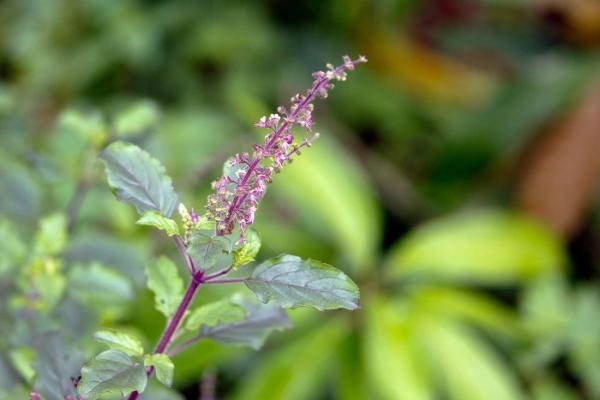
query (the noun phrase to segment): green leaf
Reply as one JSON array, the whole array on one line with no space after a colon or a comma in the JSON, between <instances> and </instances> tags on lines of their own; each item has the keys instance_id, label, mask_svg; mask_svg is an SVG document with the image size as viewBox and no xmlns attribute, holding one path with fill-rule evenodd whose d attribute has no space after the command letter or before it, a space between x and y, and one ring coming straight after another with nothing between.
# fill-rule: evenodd
<instances>
[{"instance_id":1,"label":"green leaf","mask_svg":"<svg viewBox=\"0 0 600 400\"><path fill-rule=\"evenodd\" d=\"M241 248L233 252L233 264L234 268L247 264L255 260L255 257L258 253L260 249L261 245L261 240L259 236L256 231L252 229L247 229L245 237L245 241Z\"/></svg>"},{"instance_id":2,"label":"green leaf","mask_svg":"<svg viewBox=\"0 0 600 400\"><path fill-rule=\"evenodd\" d=\"M150 381L145 391L141 396L141 400L185 400L183 396L176 391L172 389L167 388L161 384Z\"/></svg>"},{"instance_id":3,"label":"green leaf","mask_svg":"<svg viewBox=\"0 0 600 400\"><path fill-rule=\"evenodd\" d=\"M73 131L84 138L96 148L104 143L108 135L105 119L101 113L97 112L81 112L74 110L67 110L60 115L60 120L59 122L62 127Z\"/></svg>"},{"instance_id":4,"label":"green leaf","mask_svg":"<svg viewBox=\"0 0 600 400\"><path fill-rule=\"evenodd\" d=\"M131 106L117 116L115 120L115 128L117 136L130 136L141 135L148 132L157 126L159 118L159 111L157 106L153 102L147 101L141 101Z\"/></svg>"},{"instance_id":5,"label":"green leaf","mask_svg":"<svg viewBox=\"0 0 600 400\"><path fill-rule=\"evenodd\" d=\"M174 364L168 356L164 354L152 354L144 356L144 363L146 367L154 367L156 374L158 380L166 386L171 387L173 379L174 371Z\"/></svg>"},{"instance_id":6,"label":"green leaf","mask_svg":"<svg viewBox=\"0 0 600 400\"><path fill-rule=\"evenodd\" d=\"M54 259L48 258L41 259L37 258L31 262L30 267L31 268L29 285L36 290L38 299L42 302L47 309L52 309L61 299L66 286L66 280L59 270L59 265Z\"/></svg>"},{"instance_id":7,"label":"green leaf","mask_svg":"<svg viewBox=\"0 0 600 400\"><path fill-rule=\"evenodd\" d=\"M166 175L164 167L147 153L135 145L123 142L114 142L101 152L100 157L104 164L109 185L120 201L134 205L140 214L150 211L155 211L166 217L170 217L178 204L178 196L173 190L171 178Z\"/></svg>"},{"instance_id":8,"label":"green leaf","mask_svg":"<svg viewBox=\"0 0 600 400\"><path fill-rule=\"evenodd\" d=\"M567 359L572 369L583 382L591 398L600 398L600 322L597 317L600 310L600 297L598 286L586 285L576 290L573 300L572 305L569 309L570 319L568 330L568 348Z\"/></svg>"},{"instance_id":9,"label":"green leaf","mask_svg":"<svg viewBox=\"0 0 600 400\"><path fill-rule=\"evenodd\" d=\"M144 263L143 248L136 247L132 241L125 241L118 237L90 232L86 234L78 235L70 242L65 254L66 260L70 263L84 263L97 262L109 267L116 272L126 277L137 287L145 286Z\"/></svg>"},{"instance_id":10,"label":"green leaf","mask_svg":"<svg viewBox=\"0 0 600 400\"><path fill-rule=\"evenodd\" d=\"M472 324L485 329L492 335L518 339L525 333L515 313L509 308L496 301L492 298L483 294L464 289L462 290L448 287L426 286L420 286L411 292L411 302L424 313L438 315L442 317L448 317Z\"/></svg>"},{"instance_id":11,"label":"green leaf","mask_svg":"<svg viewBox=\"0 0 600 400\"><path fill-rule=\"evenodd\" d=\"M5 359L5 355L3 353L0 357L0 394L2 394L2 389L9 389L14 387L20 382L21 378L18 373L14 369L11 364L11 360Z\"/></svg>"},{"instance_id":12,"label":"green leaf","mask_svg":"<svg viewBox=\"0 0 600 400\"><path fill-rule=\"evenodd\" d=\"M327 264L314 260L303 260L299 257L288 255L284 255L267 260L256 267L249 278L244 282L254 292L261 301L266 302L273 300L286 308L291 307L308 306L313 307L321 311L331 309L342 308L353 310L359 308L359 288L343 272Z\"/></svg>"},{"instance_id":13,"label":"green leaf","mask_svg":"<svg viewBox=\"0 0 600 400\"><path fill-rule=\"evenodd\" d=\"M143 392L147 383L146 371L143 362L120 351L111 349L101 353L84 366L81 371L81 379L78 386L78 391L80 395L91 400L99 399L102 396L111 394L116 395L121 394L123 396L133 391Z\"/></svg>"},{"instance_id":14,"label":"green leaf","mask_svg":"<svg viewBox=\"0 0 600 400\"><path fill-rule=\"evenodd\" d=\"M470 331L454 323L439 319L430 318L426 319L420 318L417 334L428 351L428 357L431 361L431 366L437 370L437 374L442 378L451 398L457 400L517 400L525 398L518 383L510 368L494 351L487 343L481 340Z\"/></svg>"},{"instance_id":15,"label":"green leaf","mask_svg":"<svg viewBox=\"0 0 600 400\"><path fill-rule=\"evenodd\" d=\"M366 309L367 318L364 353L366 357L367 376L382 398L389 399L418 400L426 400L434 398L431 379L418 349L412 327L409 310L398 310L386 301L379 299L370 303Z\"/></svg>"},{"instance_id":16,"label":"green leaf","mask_svg":"<svg viewBox=\"0 0 600 400\"><path fill-rule=\"evenodd\" d=\"M10 353L10 358L12 362L14 369L19 372L19 373L28 384L31 384L35 374L35 372L32 365L35 358L35 354L31 348L27 347L22 347L14 349Z\"/></svg>"},{"instance_id":17,"label":"green leaf","mask_svg":"<svg viewBox=\"0 0 600 400\"><path fill-rule=\"evenodd\" d=\"M6 390L0 388L0 398L7 399L25 399L29 398L31 391L26 388L27 387L21 386L16 386ZM47 399L50 400L52 399Z\"/></svg>"},{"instance_id":18,"label":"green leaf","mask_svg":"<svg viewBox=\"0 0 600 400\"><path fill-rule=\"evenodd\" d=\"M225 269L233 264L233 252L235 244L235 240L232 235L224 236L217 236L213 230L198 230L192 235L187 252L194 262L197 267L202 269L208 273L214 273Z\"/></svg>"},{"instance_id":19,"label":"green leaf","mask_svg":"<svg viewBox=\"0 0 600 400\"><path fill-rule=\"evenodd\" d=\"M291 324L284 310L276 304L264 304L259 302L254 298L236 295L229 302L240 308L243 312L241 319L233 320L228 323L222 322L213 326L206 324L200 325L200 336L225 344L247 346L257 350L261 347L272 332L291 328Z\"/></svg>"},{"instance_id":20,"label":"green leaf","mask_svg":"<svg viewBox=\"0 0 600 400\"><path fill-rule=\"evenodd\" d=\"M148 211L143 214L141 218L135 223L139 225L153 226L160 230L162 230L166 232L168 236L171 236L179 234L179 228L176 222L169 218L164 217L159 213L155 211Z\"/></svg>"},{"instance_id":21,"label":"green leaf","mask_svg":"<svg viewBox=\"0 0 600 400\"><path fill-rule=\"evenodd\" d=\"M112 330L100 330L93 335L94 339L102 342L108 345L110 349L119 350L131 356L139 356L143 355L144 351L142 343L136 338L130 335L120 332Z\"/></svg>"},{"instance_id":22,"label":"green leaf","mask_svg":"<svg viewBox=\"0 0 600 400\"><path fill-rule=\"evenodd\" d=\"M321 398L321 391L328 381L329 374L334 364L336 350L350 328L346 321L340 318L329 319L329 320L298 339L287 343L276 351L267 354L263 361L252 368L252 372L241 382L232 398L236 400L292 400L315 399Z\"/></svg>"},{"instance_id":23,"label":"green leaf","mask_svg":"<svg viewBox=\"0 0 600 400\"><path fill-rule=\"evenodd\" d=\"M40 254L47 255L55 255L59 253L64 249L67 239L66 219L64 215L59 213L55 213L42 219L40 222L39 228L35 238L35 248Z\"/></svg>"},{"instance_id":24,"label":"green leaf","mask_svg":"<svg viewBox=\"0 0 600 400\"><path fill-rule=\"evenodd\" d=\"M108 305L121 304L132 299L134 295L132 284L125 276L109 268L98 263L94 262L88 265L74 265L69 273L69 289L73 295L89 304L95 305L101 307Z\"/></svg>"},{"instance_id":25,"label":"green leaf","mask_svg":"<svg viewBox=\"0 0 600 400\"><path fill-rule=\"evenodd\" d=\"M240 306L232 302L228 299L224 299L219 301L207 304L199 307L192 311L186 322L186 329L191 330L197 330L202 325L210 327L220 324L226 324L244 319L244 309Z\"/></svg>"},{"instance_id":26,"label":"green leaf","mask_svg":"<svg viewBox=\"0 0 600 400\"><path fill-rule=\"evenodd\" d=\"M573 387L566 382L550 377L544 377L542 380L534 382L532 392L533 392L532 399L535 400L577 400L582 398Z\"/></svg>"},{"instance_id":27,"label":"green leaf","mask_svg":"<svg viewBox=\"0 0 600 400\"><path fill-rule=\"evenodd\" d=\"M2 277L9 272L21 262L26 254L26 248L15 229L9 221L2 219L0 222L0 277Z\"/></svg>"},{"instance_id":28,"label":"green leaf","mask_svg":"<svg viewBox=\"0 0 600 400\"><path fill-rule=\"evenodd\" d=\"M38 215L42 199L42 192L36 176L20 163L14 161L5 154L0 153L0 193L2 193L2 200L0 203L0 215L9 216L19 220L30 221Z\"/></svg>"},{"instance_id":29,"label":"green leaf","mask_svg":"<svg viewBox=\"0 0 600 400\"><path fill-rule=\"evenodd\" d=\"M521 368L528 374L534 374L541 369L555 362L563 355L566 348L566 338L573 310L573 304L567 283L562 276L557 274L533 281L524 291L520 306L521 310L521 320L527 334L528 344L526 351L521 354L519 359Z\"/></svg>"},{"instance_id":30,"label":"green leaf","mask_svg":"<svg viewBox=\"0 0 600 400\"><path fill-rule=\"evenodd\" d=\"M564 250L559 239L538 224L520 215L506 212L482 212L455 216L431 222L419 227L393 248L385 264L393 277L399 278L420 277L491 284L507 284L530 279L565 266L567 262Z\"/></svg>"},{"instance_id":31,"label":"green leaf","mask_svg":"<svg viewBox=\"0 0 600 400\"><path fill-rule=\"evenodd\" d=\"M170 318L177 308L183 294L184 288L183 281L178 272L177 268L173 262L166 257L161 256L154 262L148 263L146 270L146 274L148 279L147 283L148 287L155 295L155 308L168 318Z\"/></svg>"},{"instance_id":32,"label":"green leaf","mask_svg":"<svg viewBox=\"0 0 600 400\"><path fill-rule=\"evenodd\" d=\"M36 374L35 378L34 389L43 396L44 400L63 400L69 396L74 399L78 396L73 383L72 378L78 376L83 363L83 357L73 343L67 343L62 335L57 332L48 332L34 339L34 347L36 350L37 359L34 364L34 368Z\"/></svg>"},{"instance_id":33,"label":"green leaf","mask_svg":"<svg viewBox=\"0 0 600 400\"><path fill-rule=\"evenodd\" d=\"M333 398L340 400L362 400L368 398L372 394L372 390L368 385L364 363L364 357L356 357L357 350L361 347L358 341L358 334L354 333L346 338L340 345L336 354L336 375L334 379L335 385L335 390ZM363 337L363 331L359 334Z\"/></svg>"}]
</instances>

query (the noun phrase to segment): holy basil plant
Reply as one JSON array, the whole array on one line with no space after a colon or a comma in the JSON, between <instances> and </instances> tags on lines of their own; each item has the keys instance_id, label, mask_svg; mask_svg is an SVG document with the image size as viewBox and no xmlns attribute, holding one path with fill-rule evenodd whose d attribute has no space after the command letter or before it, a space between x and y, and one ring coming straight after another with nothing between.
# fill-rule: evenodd
<instances>
[{"instance_id":1,"label":"holy basil plant","mask_svg":"<svg viewBox=\"0 0 600 400\"><path fill-rule=\"evenodd\" d=\"M254 145L252 153L238 153L225 163L223 175L212 183L214 191L208 198L204 214L200 215L180 203L169 176L160 162L134 144L119 141L111 143L100 154L110 188L120 201L133 205L140 215L137 223L158 228L172 239L189 274L186 279L181 277L175 264L163 255L146 266L147 286L154 293L156 309L164 315L167 322L158 343L152 350L144 349L139 339L127 333L110 330L97 331L94 338L108 347L84 365L77 387L78 398L92 400L111 395L127 396L131 400L137 399L147 386L149 377L155 376L163 385L170 386L175 372L170 357L202 339L210 339L224 344L260 348L271 332L291 328L284 308L312 307L322 311L342 308L353 311L359 307L359 289L352 280L341 271L328 264L287 254L263 261L250 270L242 267L255 261L261 245L259 235L251 228L259 203L274 175L317 138L318 134L312 132L312 101L318 97L324 98L333 86L332 81L344 81L348 72L367 59L360 57L355 60L345 57L342 65L314 73L314 82L309 90L293 97L290 108L279 107L277 113L260 118L256 126L267 130L264 143ZM200 285L243 284L254 294L241 292L229 297L188 310ZM295 140L292 127L301 127L310 133L305 139ZM226 276L235 271L235 278Z\"/></svg>"}]
</instances>

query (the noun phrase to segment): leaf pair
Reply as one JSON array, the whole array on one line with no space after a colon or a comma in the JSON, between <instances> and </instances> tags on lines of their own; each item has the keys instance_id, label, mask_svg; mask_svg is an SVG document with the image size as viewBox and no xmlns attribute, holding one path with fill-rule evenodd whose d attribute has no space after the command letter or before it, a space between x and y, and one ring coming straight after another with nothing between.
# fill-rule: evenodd
<instances>
[{"instance_id":1,"label":"leaf pair","mask_svg":"<svg viewBox=\"0 0 600 400\"><path fill-rule=\"evenodd\" d=\"M125 333L109 330L96 331L95 339L108 345L109 349L99 354L84 366L81 371L82 377L78 385L79 394L90 400L98 399L102 396L112 394L119 394L124 395L134 391L143 392L148 382L147 368L151 367L155 369L158 380L168 387L172 384L174 365L166 354L144 354L143 346L138 339Z\"/></svg>"}]
</instances>

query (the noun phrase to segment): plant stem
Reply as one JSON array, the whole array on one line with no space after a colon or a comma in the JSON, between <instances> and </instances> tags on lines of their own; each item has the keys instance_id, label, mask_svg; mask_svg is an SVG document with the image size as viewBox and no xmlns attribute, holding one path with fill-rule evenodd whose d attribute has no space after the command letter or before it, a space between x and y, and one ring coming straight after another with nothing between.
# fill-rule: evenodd
<instances>
[{"instance_id":1,"label":"plant stem","mask_svg":"<svg viewBox=\"0 0 600 400\"><path fill-rule=\"evenodd\" d=\"M165 353L170 357L174 355L184 349L194 344L205 337L201 334L198 334L184 341L183 341L176 345L168 351Z\"/></svg>"},{"instance_id":2,"label":"plant stem","mask_svg":"<svg viewBox=\"0 0 600 400\"><path fill-rule=\"evenodd\" d=\"M154 354L164 353L172 339L175 332L180 323L198 288L203 281L203 271L201 270L194 273L181 301L176 310L173 316L169 321L164 330L159 341L154 350ZM139 396L139 392L135 391L129 395L128 400L137 400ZM149 367L146 372L149 378L153 373L155 368Z\"/></svg>"},{"instance_id":3,"label":"plant stem","mask_svg":"<svg viewBox=\"0 0 600 400\"><path fill-rule=\"evenodd\" d=\"M224 270L209 276L205 277L205 282L208 281L212 280L220 276L226 275L227 274L233 269L233 265L230 266Z\"/></svg>"},{"instance_id":4,"label":"plant stem","mask_svg":"<svg viewBox=\"0 0 600 400\"><path fill-rule=\"evenodd\" d=\"M244 282L248 280L248 278L226 278L228 279L213 280L209 280L203 281L203 283L208 284L220 284L233 283L237 283Z\"/></svg>"},{"instance_id":5,"label":"plant stem","mask_svg":"<svg viewBox=\"0 0 600 400\"><path fill-rule=\"evenodd\" d=\"M196 271L195 266L191 258L187 253L185 243L179 235L173 235L172 237L174 241L178 251L180 255L183 259L190 274L193 275Z\"/></svg>"},{"instance_id":6,"label":"plant stem","mask_svg":"<svg viewBox=\"0 0 600 400\"><path fill-rule=\"evenodd\" d=\"M204 372L202 376L200 387L200 392L201 392L199 400L215 400L216 384L217 375L215 370L211 368L207 368Z\"/></svg>"}]
</instances>

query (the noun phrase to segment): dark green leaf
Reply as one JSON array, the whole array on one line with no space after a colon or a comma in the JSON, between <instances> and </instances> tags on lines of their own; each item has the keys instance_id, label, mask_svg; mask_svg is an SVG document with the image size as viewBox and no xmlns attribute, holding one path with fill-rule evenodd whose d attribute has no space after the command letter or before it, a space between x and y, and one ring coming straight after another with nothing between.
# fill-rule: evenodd
<instances>
[{"instance_id":1,"label":"dark green leaf","mask_svg":"<svg viewBox=\"0 0 600 400\"><path fill-rule=\"evenodd\" d=\"M321 310L341 308L352 310L359 308L359 288L343 272L327 264L314 260L303 260L299 257L288 255L283 255L268 260L256 267L250 277L245 281L247 286L254 292L261 301L265 302L273 300L285 307L309 306Z\"/></svg>"},{"instance_id":2,"label":"dark green leaf","mask_svg":"<svg viewBox=\"0 0 600 400\"><path fill-rule=\"evenodd\" d=\"M84 366L81 371L82 376L78 386L78 391L80 395L92 400L97 399L104 395L115 394L125 395L133 391L143 392L147 383L146 369L143 363L135 359L120 351L111 349L101 353Z\"/></svg>"},{"instance_id":3,"label":"dark green leaf","mask_svg":"<svg viewBox=\"0 0 600 400\"><path fill-rule=\"evenodd\" d=\"M40 186L28 169L18 163L6 158L4 154L0 154L0 193L2 193L2 201L0 201L0 214L14 217L26 220L30 220L36 216L40 208L41 196Z\"/></svg>"},{"instance_id":4,"label":"dark green leaf","mask_svg":"<svg viewBox=\"0 0 600 400\"><path fill-rule=\"evenodd\" d=\"M137 286L142 286L145 284L144 273L144 257L139 249L135 247L129 242L121 240L116 237L93 233L76 237L69 245L66 251L65 258L70 262L79 262L86 263L94 261L99 262L104 265L127 277Z\"/></svg>"},{"instance_id":5,"label":"dark green leaf","mask_svg":"<svg viewBox=\"0 0 600 400\"><path fill-rule=\"evenodd\" d=\"M100 158L104 162L108 183L120 201L134 205L140 214L150 211L156 211L166 217L170 217L178 204L178 196L173 190L171 178L166 175L164 167L147 153L135 145L123 142L115 142L110 145L101 153Z\"/></svg>"},{"instance_id":6,"label":"dark green leaf","mask_svg":"<svg viewBox=\"0 0 600 400\"><path fill-rule=\"evenodd\" d=\"M98 263L92 263L88 265L75 265L71 270L69 274L69 288L75 297L79 298L83 301L92 305L101 306L116 304L121 304L132 299L134 294L132 285L126 277L119 273Z\"/></svg>"},{"instance_id":7,"label":"dark green leaf","mask_svg":"<svg viewBox=\"0 0 600 400\"><path fill-rule=\"evenodd\" d=\"M244 297L238 295L233 297L229 304L234 304L241 308L244 312L241 319L227 323L222 323L213 327L208 324L200 326L200 332L201 336L217 341L224 344L247 346L257 350L262 346L272 331L292 328L291 324L284 310L274 304L262 304L255 299Z\"/></svg>"},{"instance_id":8,"label":"dark green leaf","mask_svg":"<svg viewBox=\"0 0 600 400\"><path fill-rule=\"evenodd\" d=\"M45 400L63 400L68 396L76 397L77 393L72 381L79 376L80 370L83 363L83 358L77 349L71 344L66 343L63 337L58 332L51 332L43 335L35 340L34 346L37 352L37 360L34 364L34 368L36 373L34 389L42 395Z\"/></svg>"},{"instance_id":9,"label":"dark green leaf","mask_svg":"<svg viewBox=\"0 0 600 400\"><path fill-rule=\"evenodd\" d=\"M217 236L213 230L198 230L193 234L187 251L189 255L193 260L197 267L204 270L208 273L213 273L227 268L232 265L234 259L232 252L234 250L235 242L234 238L230 235L226 236Z\"/></svg>"}]
</instances>

